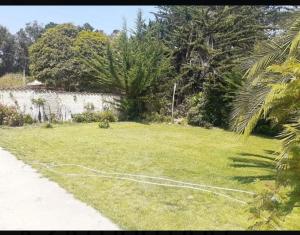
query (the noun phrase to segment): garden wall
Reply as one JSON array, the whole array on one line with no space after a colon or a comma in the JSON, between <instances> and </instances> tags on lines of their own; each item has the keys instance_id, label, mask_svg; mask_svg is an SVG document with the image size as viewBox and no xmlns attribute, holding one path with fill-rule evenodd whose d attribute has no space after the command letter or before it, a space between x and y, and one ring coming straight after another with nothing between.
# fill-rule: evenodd
<instances>
[{"instance_id":1,"label":"garden wall","mask_svg":"<svg viewBox=\"0 0 300 235\"><path fill-rule=\"evenodd\" d=\"M91 103L94 107L94 111L101 111L107 108L115 109L115 99L119 97L111 94L91 93L69 92L46 91L42 91L27 89L7 89L3 90L0 90L0 103L6 105L12 106L16 106L22 114L29 114L33 119L38 120L39 112L41 121L47 120L51 115L55 115L57 120L66 121L72 119L72 114L77 114L86 111L85 107ZM45 100L44 105L40 106L32 101L40 98Z\"/></svg>"}]
</instances>

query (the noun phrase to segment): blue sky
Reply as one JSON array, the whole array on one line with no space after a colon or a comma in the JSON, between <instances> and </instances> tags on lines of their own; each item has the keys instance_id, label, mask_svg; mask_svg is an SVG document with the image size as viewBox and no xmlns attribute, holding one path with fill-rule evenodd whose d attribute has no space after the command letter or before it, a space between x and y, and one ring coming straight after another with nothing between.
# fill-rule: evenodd
<instances>
[{"instance_id":1,"label":"blue sky","mask_svg":"<svg viewBox=\"0 0 300 235\"><path fill-rule=\"evenodd\" d=\"M76 25L81 25L86 22L90 23L95 29L102 29L106 33L110 34L115 29L122 29L123 19L124 17L127 21L128 28L132 28L134 25L137 12L140 7L146 20L155 18L150 12L154 12L158 9L154 6L0 6L0 24L8 28L11 33L15 33L27 23L36 20L44 25L50 22L61 23L73 23Z\"/></svg>"}]
</instances>

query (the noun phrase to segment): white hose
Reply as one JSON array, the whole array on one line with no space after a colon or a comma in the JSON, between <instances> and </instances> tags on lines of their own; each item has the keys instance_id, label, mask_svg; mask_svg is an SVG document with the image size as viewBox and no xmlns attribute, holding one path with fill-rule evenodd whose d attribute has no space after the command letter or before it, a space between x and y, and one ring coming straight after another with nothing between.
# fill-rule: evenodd
<instances>
[{"instance_id":1,"label":"white hose","mask_svg":"<svg viewBox=\"0 0 300 235\"><path fill-rule=\"evenodd\" d=\"M104 174L109 175L121 175L138 177L145 178L157 179L172 182L177 183L194 186L211 188L229 191L233 191L237 192L244 193L252 195L256 195L255 194L254 192L236 189L228 188L221 187L208 185L202 184L191 183L182 181L174 180L162 177L158 177L142 175L137 174L119 173L115 172L109 173L104 171L100 171L95 169L80 165L74 164L55 164L51 166L53 167L70 166L74 166L86 169L96 173Z\"/></svg>"},{"instance_id":2,"label":"white hose","mask_svg":"<svg viewBox=\"0 0 300 235\"><path fill-rule=\"evenodd\" d=\"M100 177L118 179L126 180L136 182L147 184L169 187L186 188L200 191L207 192L233 200L243 204L247 204L248 203L242 200L238 199L237 199L226 194L221 193L201 188L191 186L183 185L179 185L160 183L153 182L135 179L126 177L114 176L109 176L112 175L122 175L121 173L101 173L100 171L90 168L74 164L73 164L49 165L44 163L35 162L33 163L39 164L44 166L50 171L57 174L64 176L79 176L96 177ZM65 173L61 173L50 168L57 167L59 166L76 166L80 167L85 168L96 173L97 174L83 174ZM156 178L166 180L166 179L158 177L145 176L143 177ZM123 175L135 176L141 176L139 175L129 174L125 174ZM186 183L185 182L177 181L182 183ZM222 187L216 187L219 189ZM174 180L170 180L168 181L172 181Z\"/></svg>"}]
</instances>

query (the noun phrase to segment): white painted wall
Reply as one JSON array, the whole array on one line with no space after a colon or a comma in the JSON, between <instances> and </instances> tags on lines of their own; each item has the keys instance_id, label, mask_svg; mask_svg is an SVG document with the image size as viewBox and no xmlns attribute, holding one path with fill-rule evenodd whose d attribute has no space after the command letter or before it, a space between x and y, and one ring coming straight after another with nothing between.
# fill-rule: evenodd
<instances>
[{"instance_id":1,"label":"white painted wall","mask_svg":"<svg viewBox=\"0 0 300 235\"><path fill-rule=\"evenodd\" d=\"M18 107L21 113L25 114L29 114L32 118L38 120L39 109L37 105L32 103L32 99L36 99L41 98L45 100L44 108L40 108L42 115L42 120L44 120L44 114L49 117L51 113L55 114L57 119L64 121L71 120L71 115L81 113L86 111L84 107L89 103L92 103L94 105L95 111L102 111L106 108L114 109L116 107L112 104L108 103L109 102L115 103L115 98L118 98L118 96L107 94L94 93L62 92L47 91L25 90L8 89L6 90L0 90L0 103L5 105Z\"/></svg>"}]
</instances>

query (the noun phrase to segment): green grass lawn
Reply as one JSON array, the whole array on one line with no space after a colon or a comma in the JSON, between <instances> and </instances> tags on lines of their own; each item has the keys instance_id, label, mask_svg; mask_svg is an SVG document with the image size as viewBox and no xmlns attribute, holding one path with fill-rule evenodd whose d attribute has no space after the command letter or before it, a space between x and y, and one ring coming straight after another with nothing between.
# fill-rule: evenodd
<instances>
[{"instance_id":1,"label":"green grass lawn","mask_svg":"<svg viewBox=\"0 0 300 235\"><path fill-rule=\"evenodd\" d=\"M73 124L55 125L53 129L38 127L0 128L0 146L9 150L25 162L29 163L44 175L57 182L76 197L97 209L117 224L124 229L221 229L233 230L240 229L246 229L249 224L249 217L248 206L225 197L207 192L186 188L168 187L120 179L102 177L86 176L95 174L82 168L66 166L53 169L61 173L75 173L84 175L68 175L58 174L31 162L36 161L47 163L66 164L64 163L77 164L107 172L117 172L162 177L194 183L259 192L265 185L274 183L273 152L278 150L279 144L277 140L252 136L245 142L233 133L218 129L207 129L164 124L155 124L147 125L136 123L112 123L110 129L101 129L97 127L97 123L87 124ZM219 191L248 202L252 197L244 193ZM154 179L143 179L154 183Z\"/></svg>"}]
</instances>

